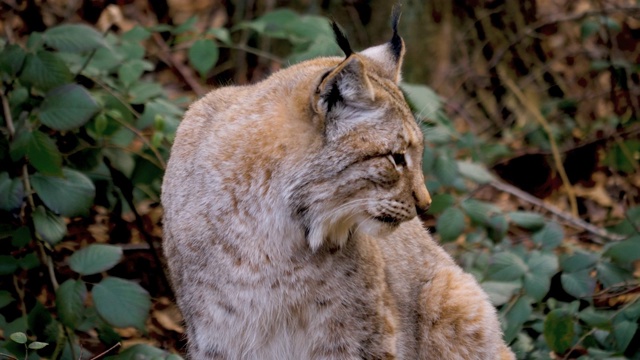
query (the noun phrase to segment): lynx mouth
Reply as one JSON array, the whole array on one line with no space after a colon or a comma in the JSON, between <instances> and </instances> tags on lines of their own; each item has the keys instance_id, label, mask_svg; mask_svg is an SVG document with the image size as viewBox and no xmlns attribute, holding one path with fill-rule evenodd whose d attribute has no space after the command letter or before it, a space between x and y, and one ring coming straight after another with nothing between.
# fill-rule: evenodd
<instances>
[{"instance_id":1,"label":"lynx mouth","mask_svg":"<svg viewBox=\"0 0 640 360\"><path fill-rule=\"evenodd\" d=\"M398 225L401 221L398 219L394 217L387 215L381 215L383 216L378 216L374 217L374 219L380 222L385 223L391 225Z\"/></svg>"}]
</instances>

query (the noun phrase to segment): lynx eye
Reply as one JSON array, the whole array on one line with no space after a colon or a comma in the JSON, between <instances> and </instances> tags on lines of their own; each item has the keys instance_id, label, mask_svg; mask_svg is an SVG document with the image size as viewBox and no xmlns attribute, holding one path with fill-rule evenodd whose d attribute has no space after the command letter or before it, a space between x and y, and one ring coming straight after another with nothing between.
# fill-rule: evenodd
<instances>
[{"instance_id":1,"label":"lynx eye","mask_svg":"<svg viewBox=\"0 0 640 360\"><path fill-rule=\"evenodd\" d=\"M388 157L392 164L397 167L402 167L406 166L406 161L405 154L398 153L395 153L388 155Z\"/></svg>"}]
</instances>

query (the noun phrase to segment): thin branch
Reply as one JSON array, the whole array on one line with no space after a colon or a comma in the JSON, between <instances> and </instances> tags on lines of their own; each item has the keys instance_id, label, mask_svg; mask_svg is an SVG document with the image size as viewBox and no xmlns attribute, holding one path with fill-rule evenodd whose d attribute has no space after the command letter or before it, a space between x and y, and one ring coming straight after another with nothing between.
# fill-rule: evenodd
<instances>
[{"instance_id":1,"label":"thin branch","mask_svg":"<svg viewBox=\"0 0 640 360\"><path fill-rule=\"evenodd\" d=\"M545 203L540 199L525 192L516 187L500 181L494 181L488 184L498 190L508 193L536 206L544 209L576 227L582 229L599 237L612 241L620 241L626 239L626 237L621 235L611 233L572 215L552 205ZM593 242L603 243L599 241L595 241Z\"/></svg>"},{"instance_id":2,"label":"thin branch","mask_svg":"<svg viewBox=\"0 0 640 360\"><path fill-rule=\"evenodd\" d=\"M3 353L0 353L0 358L4 357L4 358L8 359L19 360L19 359L11 355Z\"/></svg>"},{"instance_id":3,"label":"thin branch","mask_svg":"<svg viewBox=\"0 0 640 360\"><path fill-rule=\"evenodd\" d=\"M240 44L236 45L220 44L219 47L232 49L239 50L259 56L263 57L281 64L285 62L283 59L272 54L255 48Z\"/></svg>"},{"instance_id":4,"label":"thin branch","mask_svg":"<svg viewBox=\"0 0 640 360\"><path fill-rule=\"evenodd\" d=\"M595 328L593 328L587 332L580 338L578 340L566 353L562 359L567 360L574 350L576 350L579 345L589 336L593 334L598 329L594 327Z\"/></svg>"},{"instance_id":5,"label":"thin branch","mask_svg":"<svg viewBox=\"0 0 640 360\"><path fill-rule=\"evenodd\" d=\"M108 349L94 357L90 360L95 360L99 359L103 357L115 349L121 346L122 344L119 342L117 343Z\"/></svg>"},{"instance_id":6,"label":"thin branch","mask_svg":"<svg viewBox=\"0 0 640 360\"><path fill-rule=\"evenodd\" d=\"M166 163L156 147L152 145L150 141L137 129L131 125L119 119L113 118L118 122L133 133L140 138L143 143L153 152L157 159L163 170L166 168ZM114 97L130 111L136 118L140 118L141 114L138 112L126 101L118 94L115 92L106 84L97 79L90 79L93 81Z\"/></svg>"},{"instance_id":7,"label":"thin branch","mask_svg":"<svg viewBox=\"0 0 640 360\"><path fill-rule=\"evenodd\" d=\"M166 163L159 152L157 148L151 144L149 140L136 128L131 125L120 119L114 118L116 121L135 134L142 140L145 145L149 147L149 149L153 152L157 159L163 170L166 169Z\"/></svg>"},{"instance_id":8,"label":"thin branch","mask_svg":"<svg viewBox=\"0 0 640 360\"><path fill-rule=\"evenodd\" d=\"M618 12L623 13L629 16L640 14L640 6L634 5L629 6L622 6L588 11L572 14L567 16L555 17L551 19L535 23L527 27L522 31L517 34L507 46L499 50L491 60L488 65L489 69L495 67L502 59L509 49L522 41L526 37L531 35L536 31L546 26L557 24L562 22L577 21L593 16L601 15L605 15Z\"/></svg>"},{"instance_id":9,"label":"thin branch","mask_svg":"<svg viewBox=\"0 0 640 360\"><path fill-rule=\"evenodd\" d=\"M97 51L97 47L96 49L93 49L79 69L74 76L74 78L77 78L85 69L91 61L95 55Z\"/></svg>"},{"instance_id":10,"label":"thin branch","mask_svg":"<svg viewBox=\"0 0 640 360\"><path fill-rule=\"evenodd\" d=\"M171 50L159 33L153 33L153 38L160 50L159 56L161 60L176 70L177 72L182 78L196 94L200 98L208 92L203 88L195 77L194 77L192 69L186 66L175 58L171 52Z\"/></svg>"},{"instance_id":11,"label":"thin branch","mask_svg":"<svg viewBox=\"0 0 640 360\"><path fill-rule=\"evenodd\" d=\"M0 92L0 96L2 104L4 116L7 128L9 132L9 140L13 140L12 139L15 133L15 128L13 122L10 106L7 98L4 93L5 92Z\"/></svg>"},{"instance_id":12,"label":"thin branch","mask_svg":"<svg viewBox=\"0 0 640 360\"><path fill-rule=\"evenodd\" d=\"M525 96L522 92L506 74L498 68L498 73L500 74L504 84L516 97L521 104L528 110L542 127L546 133L551 147L552 154L556 168L561 178L569 199L572 215L577 216L578 214L577 201L575 191L572 186L562 162L561 156L551 128L549 124L538 108L534 106L531 102L527 100Z\"/></svg>"}]
</instances>

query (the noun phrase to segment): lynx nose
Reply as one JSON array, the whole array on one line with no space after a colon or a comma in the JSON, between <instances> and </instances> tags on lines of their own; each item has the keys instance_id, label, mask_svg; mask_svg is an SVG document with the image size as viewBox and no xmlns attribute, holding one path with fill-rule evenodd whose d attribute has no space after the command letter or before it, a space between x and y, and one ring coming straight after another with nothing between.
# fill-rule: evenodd
<instances>
[{"instance_id":1,"label":"lynx nose","mask_svg":"<svg viewBox=\"0 0 640 360\"><path fill-rule=\"evenodd\" d=\"M413 195L415 202L416 211L418 215L423 215L429 209L431 202L431 198L429 193L426 187L423 185L414 190Z\"/></svg>"}]
</instances>

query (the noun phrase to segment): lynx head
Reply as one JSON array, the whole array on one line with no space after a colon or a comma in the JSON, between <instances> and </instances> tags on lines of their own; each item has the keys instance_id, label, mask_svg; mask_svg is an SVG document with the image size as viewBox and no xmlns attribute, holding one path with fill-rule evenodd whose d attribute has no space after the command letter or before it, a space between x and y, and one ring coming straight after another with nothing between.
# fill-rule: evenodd
<instances>
[{"instance_id":1,"label":"lynx head","mask_svg":"<svg viewBox=\"0 0 640 360\"><path fill-rule=\"evenodd\" d=\"M300 175L293 197L295 212L303 221L310 247L315 250L328 243L332 246L342 246L354 232L361 231L376 235L393 230L401 223L410 220L428 208L431 200L425 185L422 170L423 135L398 86L405 44L397 31L399 12L396 8L392 20L393 35L390 42L356 53L352 51L346 38L334 23L336 39L346 55L345 59L318 78L310 99L313 116L322 133L322 148Z\"/></svg>"}]
</instances>

